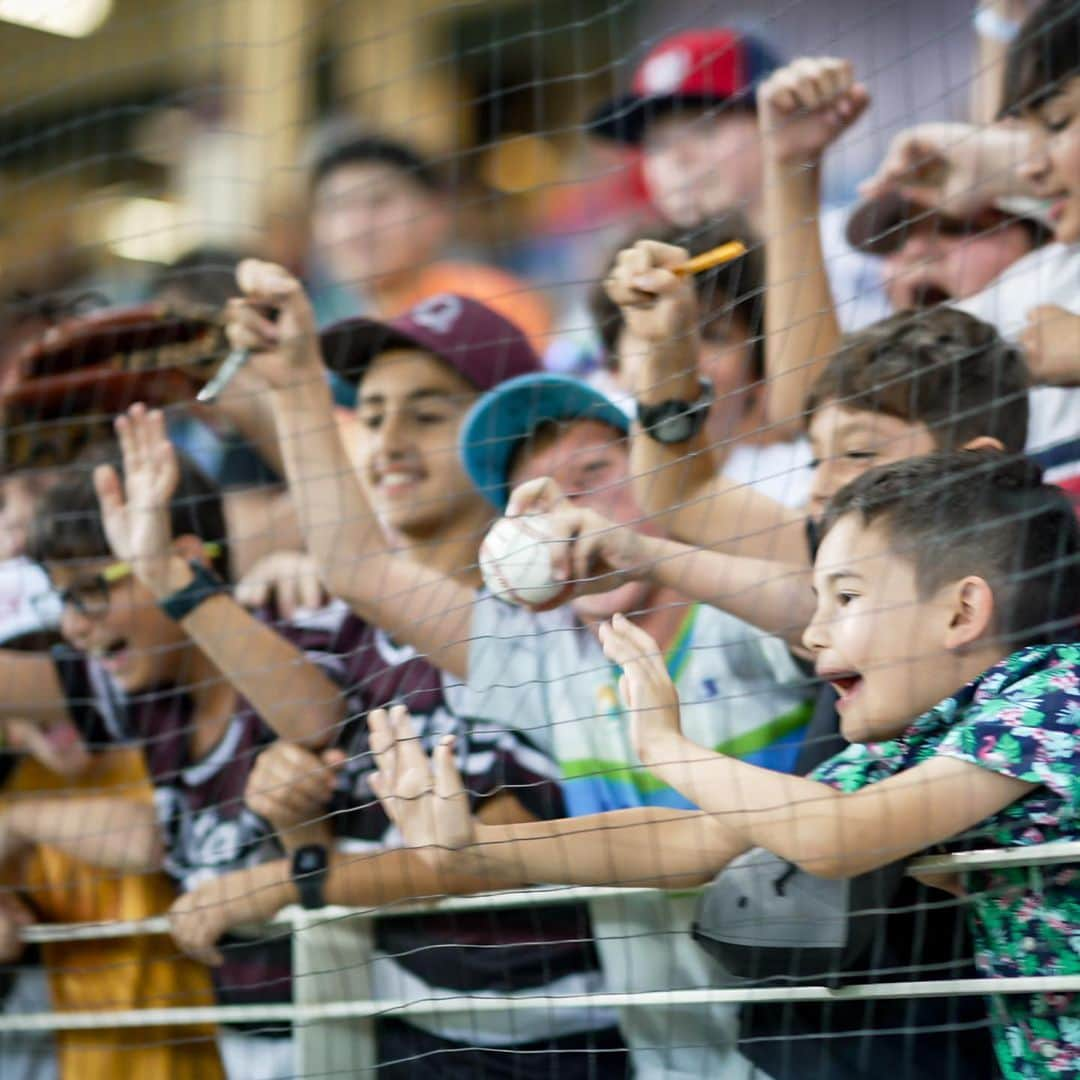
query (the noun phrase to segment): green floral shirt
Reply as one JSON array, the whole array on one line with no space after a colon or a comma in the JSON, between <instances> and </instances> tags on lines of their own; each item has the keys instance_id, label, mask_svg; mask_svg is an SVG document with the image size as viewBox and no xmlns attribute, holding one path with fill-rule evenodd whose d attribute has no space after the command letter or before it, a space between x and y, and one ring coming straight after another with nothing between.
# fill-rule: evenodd
<instances>
[{"instance_id":1,"label":"green floral shirt","mask_svg":"<svg viewBox=\"0 0 1080 1080\"><path fill-rule=\"evenodd\" d=\"M813 776L845 792L857 791L937 755L947 755L1038 786L1035 790L985 820L950 846L1013 847L1080 839L1080 645L1031 646L1016 652L917 719L901 736L888 742L853 745L818 768ZM1063 864L1040 868L1020 867L967 874L977 968L988 977L1003 978L1037 975L1080 975L1080 866ZM1053 993L1036 995L1002 994L992 998L995 1046L1002 1071L1008 1079L1080 1076L1080 994Z\"/></svg>"}]
</instances>

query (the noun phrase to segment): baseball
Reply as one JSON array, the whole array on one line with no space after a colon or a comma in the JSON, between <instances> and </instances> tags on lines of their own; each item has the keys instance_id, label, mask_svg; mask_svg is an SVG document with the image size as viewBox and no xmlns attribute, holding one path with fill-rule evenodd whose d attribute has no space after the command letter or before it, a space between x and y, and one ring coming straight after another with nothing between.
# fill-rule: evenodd
<instances>
[{"instance_id":1,"label":"baseball","mask_svg":"<svg viewBox=\"0 0 1080 1080\"><path fill-rule=\"evenodd\" d=\"M562 594L570 595L573 586L554 579L550 546L555 540L548 521L540 514L513 518L502 518L492 526L480 547L479 562L484 582L492 593L502 599L525 606L551 605Z\"/></svg>"}]
</instances>

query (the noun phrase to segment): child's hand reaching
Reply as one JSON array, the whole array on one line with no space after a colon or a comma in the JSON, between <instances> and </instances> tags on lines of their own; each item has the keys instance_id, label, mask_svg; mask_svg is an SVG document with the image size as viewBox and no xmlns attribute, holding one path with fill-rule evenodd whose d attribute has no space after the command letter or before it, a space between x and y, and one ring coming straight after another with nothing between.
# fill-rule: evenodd
<instances>
[{"instance_id":1,"label":"child's hand reaching","mask_svg":"<svg viewBox=\"0 0 1080 1080\"><path fill-rule=\"evenodd\" d=\"M600 627L600 640L607 658L622 669L619 684L621 696L632 717L632 740L638 756L647 764L652 760L670 760L671 739L682 739L678 694L666 666L662 650L652 637L621 614L616 614L610 622Z\"/></svg>"},{"instance_id":2,"label":"child's hand reaching","mask_svg":"<svg viewBox=\"0 0 1080 1080\"><path fill-rule=\"evenodd\" d=\"M114 422L123 457L124 483L111 465L101 465L94 472L94 482L107 538L116 558L131 563L136 576L154 591L167 590L169 564L173 555L169 505L179 479L179 467L174 449L166 433L163 413L159 410L147 410L143 404L136 404Z\"/></svg>"},{"instance_id":3,"label":"child's hand reaching","mask_svg":"<svg viewBox=\"0 0 1080 1080\"><path fill-rule=\"evenodd\" d=\"M552 568L557 581L573 582L575 594L606 592L646 575L650 563L649 538L631 527L618 524L593 510L572 502L552 478L541 477L522 484L514 489L507 504L506 518L540 513L544 516L557 542L551 544Z\"/></svg>"},{"instance_id":4,"label":"child's hand reaching","mask_svg":"<svg viewBox=\"0 0 1080 1080\"><path fill-rule=\"evenodd\" d=\"M399 830L408 846L423 849L423 855L436 869L448 870L450 854L475 844L476 833L466 791L454 758L454 739L448 736L440 742L429 759L423 748L408 710L399 704L388 711L380 708L369 713L370 745L379 771L371 777L372 786L389 818Z\"/></svg>"}]
</instances>

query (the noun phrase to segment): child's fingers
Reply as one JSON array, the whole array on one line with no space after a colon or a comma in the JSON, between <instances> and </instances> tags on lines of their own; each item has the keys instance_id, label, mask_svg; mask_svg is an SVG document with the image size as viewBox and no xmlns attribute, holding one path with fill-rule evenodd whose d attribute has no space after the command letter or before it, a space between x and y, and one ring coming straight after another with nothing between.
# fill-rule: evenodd
<instances>
[{"instance_id":1,"label":"child's fingers","mask_svg":"<svg viewBox=\"0 0 1080 1080\"><path fill-rule=\"evenodd\" d=\"M368 714L369 746L374 757L378 770L392 791L396 787L397 775L397 750L387 709L375 709Z\"/></svg>"},{"instance_id":2,"label":"child's fingers","mask_svg":"<svg viewBox=\"0 0 1080 1080\"><path fill-rule=\"evenodd\" d=\"M455 739L453 735L443 736L432 754L434 781L434 792L442 801L464 796L465 792L464 784L456 762L454 753Z\"/></svg>"},{"instance_id":3,"label":"child's fingers","mask_svg":"<svg viewBox=\"0 0 1080 1080\"><path fill-rule=\"evenodd\" d=\"M513 489L508 501L504 516L509 517L523 516L527 514L550 512L565 501L565 497L558 483L550 477L539 477L519 485Z\"/></svg>"},{"instance_id":4,"label":"child's fingers","mask_svg":"<svg viewBox=\"0 0 1080 1080\"><path fill-rule=\"evenodd\" d=\"M425 774L429 773L430 767L428 759L408 709L402 705L394 705L390 711L390 720L397 749L399 768L403 774L415 770Z\"/></svg>"},{"instance_id":5,"label":"child's fingers","mask_svg":"<svg viewBox=\"0 0 1080 1080\"><path fill-rule=\"evenodd\" d=\"M96 494L104 516L108 517L113 513L124 510L125 504L123 492L119 477L114 467L108 464L102 464L95 467L93 474L93 481Z\"/></svg>"},{"instance_id":6,"label":"child's fingers","mask_svg":"<svg viewBox=\"0 0 1080 1080\"><path fill-rule=\"evenodd\" d=\"M244 295L266 301L285 301L297 293L301 287L299 281L283 267L277 264L262 260L249 258L243 260L238 264L236 272L237 283Z\"/></svg>"}]
</instances>

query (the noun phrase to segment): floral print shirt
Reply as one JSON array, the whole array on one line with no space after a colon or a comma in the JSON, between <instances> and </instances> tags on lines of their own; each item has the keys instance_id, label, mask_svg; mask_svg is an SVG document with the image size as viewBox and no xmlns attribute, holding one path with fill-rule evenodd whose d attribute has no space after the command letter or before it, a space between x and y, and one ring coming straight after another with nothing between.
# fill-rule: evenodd
<instances>
[{"instance_id":1,"label":"floral print shirt","mask_svg":"<svg viewBox=\"0 0 1080 1080\"><path fill-rule=\"evenodd\" d=\"M941 754L1039 786L950 843L949 847L1013 847L1080 839L1080 644L1027 647L1017 651L915 720L898 738L885 742L853 745L817 768L813 778L846 792L856 791ZM1080 866L1062 864L969 872L966 878L978 969L988 977L1003 978L1037 975L1080 975ZM991 1000L995 1047L1004 1076L1010 1079L1080 1076L1080 993L1002 994Z\"/></svg>"}]
</instances>

